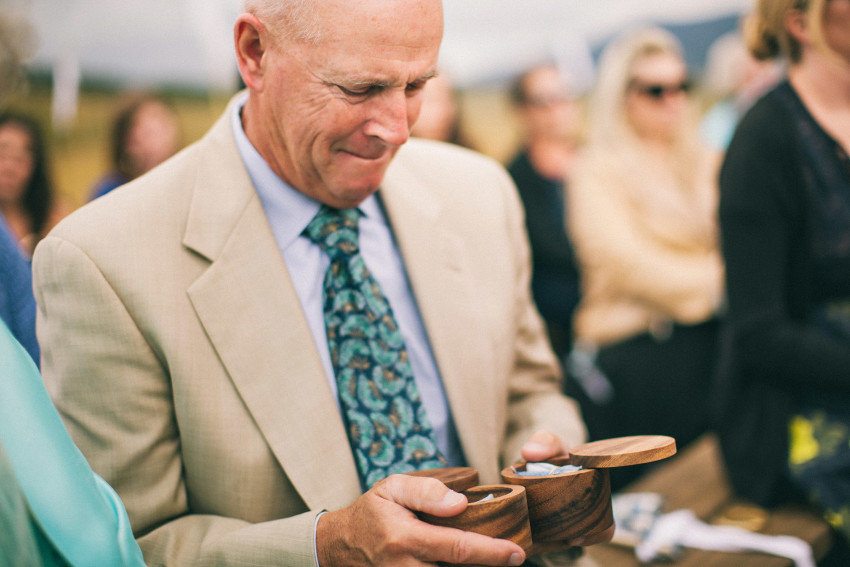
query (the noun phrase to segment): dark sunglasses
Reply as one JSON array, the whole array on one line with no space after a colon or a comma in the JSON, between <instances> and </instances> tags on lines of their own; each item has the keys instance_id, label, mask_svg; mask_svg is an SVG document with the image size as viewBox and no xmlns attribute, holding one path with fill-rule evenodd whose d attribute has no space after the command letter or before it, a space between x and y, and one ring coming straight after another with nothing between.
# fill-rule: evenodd
<instances>
[{"instance_id":1,"label":"dark sunglasses","mask_svg":"<svg viewBox=\"0 0 850 567\"><path fill-rule=\"evenodd\" d=\"M680 83L672 85L654 84L644 84L633 80L629 87L629 89L653 99L660 100L669 95L681 93L687 93L691 90L692 84L688 81L683 81Z\"/></svg>"}]
</instances>

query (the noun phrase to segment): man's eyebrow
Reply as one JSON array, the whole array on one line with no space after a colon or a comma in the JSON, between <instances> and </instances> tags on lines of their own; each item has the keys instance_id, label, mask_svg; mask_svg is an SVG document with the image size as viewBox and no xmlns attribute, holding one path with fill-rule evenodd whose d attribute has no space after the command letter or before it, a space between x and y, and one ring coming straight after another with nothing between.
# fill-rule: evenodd
<instances>
[{"instance_id":1,"label":"man's eyebrow","mask_svg":"<svg viewBox=\"0 0 850 567\"><path fill-rule=\"evenodd\" d=\"M436 71L432 71L414 80L413 82L425 82L434 78L438 76L440 74Z\"/></svg>"},{"instance_id":2,"label":"man's eyebrow","mask_svg":"<svg viewBox=\"0 0 850 567\"><path fill-rule=\"evenodd\" d=\"M348 81L341 81L340 83L354 88L363 87L370 87L385 88L392 87L395 83L389 80L385 80L364 78L354 78ZM412 84L426 82L439 74L435 71L432 71L413 80L406 84Z\"/></svg>"},{"instance_id":3,"label":"man's eyebrow","mask_svg":"<svg viewBox=\"0 0 850 567\"><path fill-rule=\"evenodd\" d=\"M342 84L352 87L356 88L361 87L390 87L393 83L390 81L385 80L369 79L354 79L349 81L342 81Z\"/></svg>"}]
</instances>

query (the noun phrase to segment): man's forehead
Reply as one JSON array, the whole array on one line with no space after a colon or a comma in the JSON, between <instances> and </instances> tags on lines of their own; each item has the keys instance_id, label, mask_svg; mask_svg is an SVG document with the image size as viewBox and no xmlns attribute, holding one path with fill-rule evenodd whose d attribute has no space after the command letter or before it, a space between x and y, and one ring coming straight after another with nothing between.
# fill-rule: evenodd
<instances>
[{"instance_id":1,"label":"man's forehead","mask_svg":"<svg viewBox=\"0 0 850 567\"><path fill-rule=\"evenodd\" d=\"M375 49L418 50L433 48L439 49L443 33L443 16L441 0L393 0L390 10L385 0L322 0L315 3L317 20L320 30L320 43L341 43L346 48L354 51L361 49L368 52Z\"/></svg>"},{"instance_id":2,"label":"man's forehead","mask_svg":"<svg viewBox=\"0 0 850 567\"><path fill-rule=\"evenodd\" d=\"M321 32L315 42L283 45L281 51L284 55L294 56L324 81L377 85L397 85L424 81L435 75L442 36L442 2L430 0L398 0L394 15L388 14L383 0L359 0L353 3L347 0L343 7L338 0L325 0L316 3L320 16ZM433 11L422 17L429 5ZM329 10L335 4L339 10Z\"/></svg>"},{"instance_id":3,"label":"man's forehead","mask_svg":"<svg viewBox=\"0 0 850 567\"><path fill-rule=\"evenodd\" d=\"M408 36L436 24L442 33L443 15L442 0L393 0L390 4L385 0L312 0L313 12L324 33L336 34L342 31L349 31L357 36L366 30L380 31L385 30Z\"/></svg>"},{"instance_id":4,"label":"man's forehead","mask_svg":"<svg viewBox=\"0 0 850 567\"><path fill-rule=\"evenodd\" d=\"M439 44L426 48L412 48L405 46L353 46L343 42L325 41L319 47L302 51L303 62L308 64L316 74L321 75L323 79L340 80L345 79L347 83L380 84L394 85L410 83L429 79L437 74L439 51Z\"/></svg>"}]
</instances>

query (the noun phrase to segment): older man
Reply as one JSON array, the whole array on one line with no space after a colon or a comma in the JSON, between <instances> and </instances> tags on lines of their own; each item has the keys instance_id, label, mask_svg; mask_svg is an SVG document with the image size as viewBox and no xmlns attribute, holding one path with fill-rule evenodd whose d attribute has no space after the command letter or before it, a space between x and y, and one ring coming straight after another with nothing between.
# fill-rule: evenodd
<instances>
[{"instance_id":1,"label":"older man","mask_svg":"<svg viewBox=\"0 0 850 567\"><path fill-rule=\"evenodd\" d=\"M572 402L559 394L557 367L529 294L529 261L520 204L507 174L493 162L471 152L432 142L405 142L419 111L422 87L435 73L442 30L440 0L284 1L252 0L235 24L236 54L248 94L239 95L204 138L148 174L80 210L43 241L33 259L45 377L74 438L94 467L123 498L147 561L152 564L335 565L413 565L438 562L517 565L526 555L515 543L421 523L414 511L449 516L463 511L467 500L433 479L391 474L447 464L475 466L483 483L497 482L500 467L520 457L542 460L583 439L584 429Z\"/></svg>"}]
</instances>

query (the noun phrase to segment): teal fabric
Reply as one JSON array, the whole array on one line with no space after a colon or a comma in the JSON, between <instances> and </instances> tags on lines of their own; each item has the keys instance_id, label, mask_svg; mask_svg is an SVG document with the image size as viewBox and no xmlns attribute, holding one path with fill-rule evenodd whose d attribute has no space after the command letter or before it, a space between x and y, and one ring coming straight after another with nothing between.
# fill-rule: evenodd
<instances>
[{"instance_id":1,"label":"teal fabric","mask_svg":"<svg viewBox=\"0 0 850 567\"><path fill-rule=\"evenodd\" d=\"M0 445L0 526L0 566L13 565L17 567L65 567L69 565L50 542L40 528L33 520L11 462L1 443Z\"/></svg>"},{"instance_id":2,"label":"teal fabric","mask_svg":"<svg viewBox=\"0 0 850 567\"><path fill-rule=\"evenodd\" d=\"M135 541L125 509L119 497L109 485L93 472L84 458L72 441L48 395L37 368L23 347L14 339L5 325L0 324L0 449L4 449L14 475L6 474L16 480L27 506L31 528L21 524L23 518L14 506L1 508L0 526L12 525L23 539L11 544L24 546L24 550L31 549L26 533L34 534L40 556L41 565L104 566L144 566L142 554ZM15 489L4 485L4 492ZM18 558L12 564L19 565Z\"/></svg>"},{"instance_id":3,"label":"teal fabric","mask_svg":"<svg viewBox=\"0 0 850 567\"><path fill-rule=\"evenodd\" d=\"M392 474L445 466L446 462L438 447L415 381L402 335L387 299L366 266L359 249L358 223L361 212L357 209L337 210L324 205L303 232L327 253L331 261L323 283L324 317L330 352L350 441L364 488L368 489L376 482Z\"/></svg>"},{"instance_id":4,"label":"teal fabric","mask_svg":"<svg viewBox=\"0 0 850 567\"><path fill-rule=\"evenodd\" d=\"M2 528L0 532L0 565L17 565L23 567L40 566L45 564L40 558L37 536L37 532L30 520L27 506L8 458L0 443L0 516Z\"/></svg>"}]
</instances>

